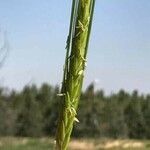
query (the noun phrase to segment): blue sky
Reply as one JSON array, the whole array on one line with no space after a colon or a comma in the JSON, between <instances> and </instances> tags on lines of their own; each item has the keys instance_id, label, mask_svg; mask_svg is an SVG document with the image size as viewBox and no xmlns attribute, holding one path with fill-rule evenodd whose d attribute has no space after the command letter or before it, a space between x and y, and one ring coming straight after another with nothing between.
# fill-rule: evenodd
<instances>
[{"instance_id":1,"label":"blue sky","mask_svg":"<svg viewBox=\"0 0 150 150\"><path fill-rule=\"evenodd\" d=\"M0 83L2 86L6 86L10 88L21 89L26 84L35 83L39 85L44 82L47 82L54 85L60 83L62 79L62 75L65 53L65 44L68 32L71 6L71 0L4 0L0 0L0 29L7 32L7 36L9 40L10 50L9 55L0 71ZM107 92L115 92L122 88L130 91L137 89L141 92L147 93L150 92L150 68L149 70L150 62L150 0L97 0L96 5L94 20L90 44L88 56L88 65L85 77L84 88L91 82L98 78L99 81L96 86L103 89Z\"/></svg>"}]
</instances>

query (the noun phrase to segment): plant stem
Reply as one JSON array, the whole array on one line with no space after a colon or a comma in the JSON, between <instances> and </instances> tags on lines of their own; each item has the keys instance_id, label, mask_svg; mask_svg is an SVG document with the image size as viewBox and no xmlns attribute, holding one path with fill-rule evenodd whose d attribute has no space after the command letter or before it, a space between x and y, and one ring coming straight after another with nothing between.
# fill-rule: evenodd
<instances>
[{"instance_id":1,"label":"plant stem","mask_svg":"<svg viewBox=\"0 0 150 150\"><path fill-rule=\"evenodd\" d=\"M58 125L56 135L56 150L65 150L67 149L73 127L74 120L75 121L79 121L76 117L77 113L76 113L78 105L81 92L86 62L86 58L89 40L91 29L93 14L94 10L95 0L73 0L72 5L72 9L69 34L66 49L67 49L63 80L61 92L62 93L58 95L61 96L61 99L59 117Z\"/></svg>"}]
</instances>

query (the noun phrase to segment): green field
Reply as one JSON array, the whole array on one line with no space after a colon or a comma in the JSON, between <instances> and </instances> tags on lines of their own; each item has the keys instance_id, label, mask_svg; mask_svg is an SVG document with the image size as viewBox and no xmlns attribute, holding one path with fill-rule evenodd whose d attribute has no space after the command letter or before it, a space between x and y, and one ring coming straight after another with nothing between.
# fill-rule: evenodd
<instances>
[{"instance_id":1,"label":"green field","mask_svg":"<svg viewBox=\"0 0 150 150\"><path fill-rule=\"evenodd\" d=\"M81 140L73 140L70 145L69 148L69 150L103 150L107 149L112 150L119 150L123 149L128 150L150 150L150 141L146 141L130 140L105 140L107 139L99 140L87 139ZM54 140L47 138L39 138L41 139L35 138L14 138L8 137L6 138L0 138L0 150L53 150L54 146Z\"/></svg>"}]
</instances>

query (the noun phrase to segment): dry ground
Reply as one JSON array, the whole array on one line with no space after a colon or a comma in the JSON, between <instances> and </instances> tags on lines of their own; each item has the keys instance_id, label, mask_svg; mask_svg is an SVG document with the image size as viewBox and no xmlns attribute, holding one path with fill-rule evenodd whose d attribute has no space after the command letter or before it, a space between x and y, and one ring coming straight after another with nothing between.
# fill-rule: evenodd
<instances>
[{"instance_id":1,"label":"dry ground","mask_svg":"<svg viewBox=\"0 0 150 150\"><path fill-rule=\"evenodd\" d=\"M69 146L69 150L139 150L150 150L150 141L146 140L145 141L133 140L119 140L101 139L77 139L79 140L73 139L70 144ZM0 138L0 150L53 150L54 146L54 140L49 138L18 138L7 137L3 138Z\"/></svg>"}]
</instances>

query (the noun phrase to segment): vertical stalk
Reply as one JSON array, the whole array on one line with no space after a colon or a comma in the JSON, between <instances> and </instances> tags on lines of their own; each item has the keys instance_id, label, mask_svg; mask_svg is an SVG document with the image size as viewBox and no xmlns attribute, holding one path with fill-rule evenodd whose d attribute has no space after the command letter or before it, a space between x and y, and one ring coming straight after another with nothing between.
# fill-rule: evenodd
<instances>
[{"instance_id":1,"label":"vertical stalk","mask_svg":"<svg viewBox=\"0 0 150 150\"><path fill-rule=\"evenodd\" d=\"M57 95L61 96L60 108L58 125L56 135L56 150L67 150L67 148L72 130L74 121L79 121L76 117L77 113L76 113L79 101L83 81L84 73L86 62L86 58L89 40L91 29L93 14L94 10L95 0L73 0L72 5L72 9L69 34L66 49L67 49L65 65L64 70L64 74L61 92L62 93Z\"/></svg>"}]
</instances>

